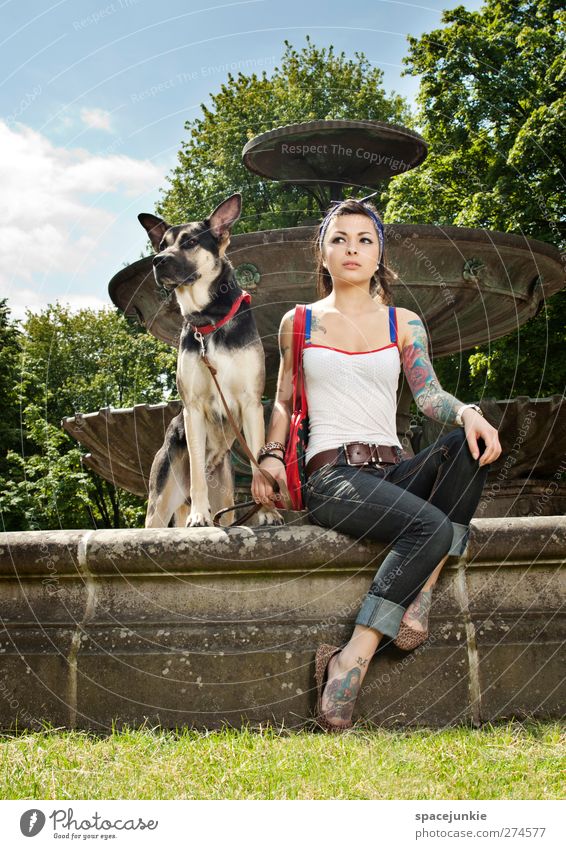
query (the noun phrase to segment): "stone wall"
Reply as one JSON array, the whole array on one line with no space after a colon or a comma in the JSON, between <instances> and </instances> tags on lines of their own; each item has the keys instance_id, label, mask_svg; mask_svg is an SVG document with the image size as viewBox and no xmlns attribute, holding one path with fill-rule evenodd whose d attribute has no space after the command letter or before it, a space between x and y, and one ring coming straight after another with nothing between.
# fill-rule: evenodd
<instances>
[{"instance_id":1,"label":"stone wall","mask_svg":"<svg viewBox=\"0 0 566 849\"><path fill-rule=\"evenodd\" d=\"M359 604L388 547L359 540L311 525L300 524L276 528L190 529L28 532L0 534L0 727L39 728L41 722L105 732L112 724L210 727L270 722L297 729L309 721L315 701L313 674L314 649L321 642L340 644L349 638ZM429 641L412 654L402 653L384 639L372 663L354 716L385 726L474 724L512 717L560 717L564 710L563 629L565 590L566 516L546 517L472 520L469 545L463 557L449 557L434 592Z\"/></svg>"}]
</instances>

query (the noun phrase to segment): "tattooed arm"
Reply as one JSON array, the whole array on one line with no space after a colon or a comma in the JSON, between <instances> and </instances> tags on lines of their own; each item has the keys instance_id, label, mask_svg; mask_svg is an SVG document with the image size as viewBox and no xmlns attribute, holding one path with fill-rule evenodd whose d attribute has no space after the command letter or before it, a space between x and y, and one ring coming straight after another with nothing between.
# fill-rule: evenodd
<instances>
[{"instance_id":1,"label":"tattooed arm","mask_svg":"<svg viewBox=\"0 0 566 849\"><path fill-rule=\"evenodd\" d=\"M464 402L460 401L441 387L430 360L428 352L428 341L426 331L421 320L416 313L406 310L406 330L402 354L403 370L419 410L429 417L440 422L450 424L456 424L455 418L459 408L463 406Z\"/></svg>"},{"instance_id":2,"label":"tattooed arm","mask_svg":"<svg viewBox=\"0 0 566 849\"><path fill-rule=\"evenodd\" d=\"M421 319L415 312L399 309L398 314L402 344L402 358L404 373L409 384L419 410L432 419L451 425L456 424L455 416L464 403L442 389L429 359L427 335ZM478 459L481 467L499 458L502 449L498 437L498 431L475 410L468 408L461 415L469 448L473 458ZM485 446L482 453L478 445L478 439L482 439Z\"/></svg>"}]
</instances>

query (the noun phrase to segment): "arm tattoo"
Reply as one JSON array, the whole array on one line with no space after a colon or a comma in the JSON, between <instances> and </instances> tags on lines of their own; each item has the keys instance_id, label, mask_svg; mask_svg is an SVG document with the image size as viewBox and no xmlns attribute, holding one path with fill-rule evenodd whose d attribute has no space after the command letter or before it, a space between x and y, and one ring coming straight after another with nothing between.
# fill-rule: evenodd
<instances>
[{"instance_id":1,"label":"arm tattoo","mask_svg":"<svg viewBox=\"0 0 566 849\"><path fill-rule=\"evenodd\" d=\"M455 424L456 413L464 403L442 389L429 358L427 336L424 326L420 319L409 320L409 341L404 345L402 355L404 372L419 410L432 419L449 424Z\"/></svg>"}]
</instances>

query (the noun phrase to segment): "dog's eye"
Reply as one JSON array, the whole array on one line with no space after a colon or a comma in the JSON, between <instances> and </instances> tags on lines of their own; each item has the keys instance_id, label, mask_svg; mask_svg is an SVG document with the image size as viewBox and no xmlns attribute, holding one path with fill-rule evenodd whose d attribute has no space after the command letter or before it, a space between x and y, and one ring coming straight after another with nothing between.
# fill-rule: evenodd
<instances>
[{"instance_id":1,"label":"dog's eye","mask_svg":"<svg viewBox=\"0 0 566 849\"><path fill-rule=\"evenodd\" d=\"M191 248L195 246L198 243L196 238L191 238L183 241L181 247L185 249L186 248Z\"/></svg>"}]
</instances>

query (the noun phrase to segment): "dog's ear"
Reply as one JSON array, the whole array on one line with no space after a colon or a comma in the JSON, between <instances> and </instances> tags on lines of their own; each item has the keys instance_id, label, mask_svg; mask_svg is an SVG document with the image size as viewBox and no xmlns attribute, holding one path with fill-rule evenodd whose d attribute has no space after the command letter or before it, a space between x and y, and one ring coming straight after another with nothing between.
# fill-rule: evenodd
<instances>
[{"instance_id":1,"label":"dog's ear","mask_svg":"<svg viewBox=\"0 0 566 849\"><path fill-rule=\"evenodd\" d=\"M165 233L171 226L161 219L151 214L142 213L138 215L138 219L148 234L153 247L156 252L159 252L159 245Z\"/></svg>"},{"instance_id":2,"label":"dog's ear","mask_svg":"<svg viewBox=\"0 0 566 849\"><path fill-rule=\"evenodd\" d=\"M240 216L242 203L242 198L240 193L235 193L219 205L211 214L208 219L210 231L215 238L219 239L224 235L229 233L230 229Z\"/></svg>"}]
</instances>

